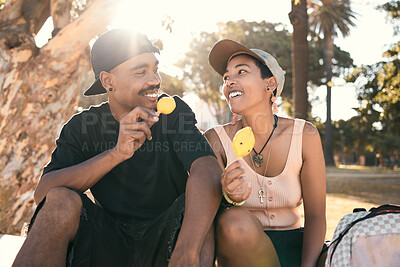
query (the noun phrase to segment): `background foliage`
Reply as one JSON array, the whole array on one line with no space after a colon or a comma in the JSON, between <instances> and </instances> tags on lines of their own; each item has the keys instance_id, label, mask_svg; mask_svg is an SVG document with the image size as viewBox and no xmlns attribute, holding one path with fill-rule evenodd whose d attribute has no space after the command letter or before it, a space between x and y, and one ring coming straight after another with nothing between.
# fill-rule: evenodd
<instances>
[{"instance_id":1,"label":"background foliage","mask_svg":"<svg viewBox=\"0 0 400 267\"><path fill-rule=\"evenodd\" d=\"M244 20L230 21L226 23L219 23L218 31L213 33L203 32L192 40L190 47L190 51L186 53L185 57L176 65L184 71L183 78L188 90L195 92L203 100L208 103L220 123L226 122L227 106L225 100L221 98L221 90L222 78L208 65L208 54L215 42L221 39L227 38L232 39L250 48L256 48L267 51L275 57L281 66L286 72L284 89L282 93L282 97L285 102L285 110L289 115L291 114L292 84L291 49L291 35L286 26L280 23L270 23L265 21L259 22L248 22ZM323 47L320 41L316 39L312 39L309 43L309 83L318 86L325 82L323 65L322 61L323 55ZM333 71L335 76L340 76L347 69L354 65L349 53L335 46L334 67Z\"/></svg>"}]
</instances>

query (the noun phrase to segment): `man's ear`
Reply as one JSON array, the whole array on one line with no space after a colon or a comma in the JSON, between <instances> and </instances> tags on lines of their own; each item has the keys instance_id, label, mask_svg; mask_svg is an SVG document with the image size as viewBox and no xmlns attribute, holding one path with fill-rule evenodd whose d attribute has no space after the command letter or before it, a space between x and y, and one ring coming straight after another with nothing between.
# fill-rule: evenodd
<instances>
[{"instance_id":1,"label":"man's ear","mask_svg":"<svg viewBox=\"0 0 400 267\"><path fill-rule=\"evenodd\" d=\"M102 71L99 77L102 84L104 88L105 88L108 92L109 88L113 88L112 81L111 73L104 71Z\"/></svg>"}]
</instances>

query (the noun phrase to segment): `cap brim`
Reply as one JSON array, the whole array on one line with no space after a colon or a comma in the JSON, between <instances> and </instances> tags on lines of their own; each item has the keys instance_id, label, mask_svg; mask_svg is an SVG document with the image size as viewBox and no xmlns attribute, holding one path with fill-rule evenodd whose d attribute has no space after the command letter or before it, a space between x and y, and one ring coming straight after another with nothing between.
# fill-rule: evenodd
<instances>
[{"instance_id":1,"label":"cap brim","mask_svg":"<svg viewBox=\"0 0 400 267\"><path fill-rule=\"evenodd\" d=\"M106 93L106 91L104 87L103 87L99 78L93 82L93 83L84 93L85 96L89 96L93 95L102 94Z\"/></svg>"},{"instance_id":2,"label":"cap brim","mask_svg":"<svg viewBox=\"0 0 400 267\"><path fill-rule=\"evenodd\" d=\"M209 62L212 68L219 74L223 76L226 71L227 64L231 57L238 54L247 54L252 56L258 59L262 62L265 61L255 53L249 49L238 43L232 40L228 39L224 39L219 41L214 45L209 54Z\"/></svg>"}]
</instances>

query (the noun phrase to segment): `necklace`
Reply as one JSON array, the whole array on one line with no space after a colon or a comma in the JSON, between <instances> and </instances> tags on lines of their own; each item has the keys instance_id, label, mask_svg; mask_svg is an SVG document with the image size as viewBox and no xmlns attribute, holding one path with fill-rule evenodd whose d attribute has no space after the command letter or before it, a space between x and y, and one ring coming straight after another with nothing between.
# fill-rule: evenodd
<instances>
[{"instance_id":1,"label":"necklace","mask_svg":"<svg viewBox=\"0 0 400 267\"><path fill-rule=\"evenodd\" d=\"M267 144L270 140L277 126L278 120L277 114L276 116L274 113L274 122L273 129L267 140L259 153L257 153L253 146L253 150L254 153L253 160L256 167L261 167L263 163L263 155L261 154L264 149L265 148Z\"/></svg>"},{"instance_id":2,"label":"necklace","mask_svg":"<svg viewBox=\"0 0 400 267\"><path fill-rule=\"evenodd\" d=\"M256 178L257 182L260 187L259 191L258 192L258 196L260 199L260 203L264 203L264 198L266 197L264 189L263 190L264 179L262 179L262 183L260 185L260 182L257 176L256 167L255 169L254 161L253 161L251 156L249 154L250 158L250 162L251 161L253 165L254 171L256 174ZM269 161L272 148L272 136L271 139L271 143L270 148L268 154L266 165L263 176L265 177L267 170Z\"/></svg>"}]
</instances>

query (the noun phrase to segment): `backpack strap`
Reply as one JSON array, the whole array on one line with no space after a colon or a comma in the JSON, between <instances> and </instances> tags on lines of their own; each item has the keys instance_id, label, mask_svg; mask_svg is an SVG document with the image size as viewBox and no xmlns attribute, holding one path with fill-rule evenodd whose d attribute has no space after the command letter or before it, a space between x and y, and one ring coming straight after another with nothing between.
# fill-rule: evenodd
<instances>
[{"instance_id":1,"label":"backpack strap","mask_svg":"<svg viewBox=\"0 0 400 267\"><path fill-rule=\"evenodd\" d=\"M371 212L378 215L380 214L391 213L396 213L400 212L400 207L399 205L385 204L378 207L374 207L369 210Z\"/></svg>"},{"instance_id":2,"label":"backpack strap","mask_svg":"<svg viewBox=\"0 0 400 267\"><path fill-rule=\"evenodd\" d=\"M370 209L368 214L352 222L339 234L337 238L330 243L330 246L334 246L330 257L330 263L332 263L332 260L334 252L335 252L338 245L342 239L353 226L359 222L379 215L391 213L400 213L400 206L396 205L386 204L378 207L375 207ZM361 211L359 209L355 209L355 212Z\"/></svg>"}]
</instances>

